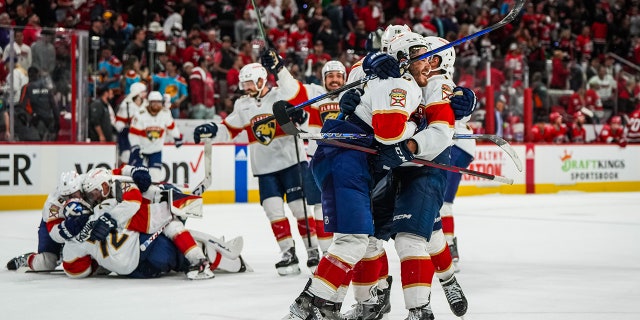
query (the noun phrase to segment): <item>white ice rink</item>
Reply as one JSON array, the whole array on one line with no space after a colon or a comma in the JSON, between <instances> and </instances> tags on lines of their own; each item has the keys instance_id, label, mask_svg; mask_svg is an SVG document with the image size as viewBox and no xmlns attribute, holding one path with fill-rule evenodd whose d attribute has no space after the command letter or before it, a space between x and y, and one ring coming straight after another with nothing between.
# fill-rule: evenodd
<instances>
[{"instance_id":1,"label":"white ice rink","mask_svg":"<svg viewBox=\"0 0 640 320\"><path fill-rule=\"evenodd\" d=\"M536 319L572 319L589 320L640 319L640 193L561 193L550 195L493 195L458 198L454 207L462 271L456 275L469 301L467 320ZM279 319L286 314L290 303L298 296L310 274L305 266L301 275L289 277L278 277L273 266L280 256L266 217L258 204L206 205L204 220L188 220L187 227L220 236L244 236L243 256L256 272L243 274L218 274L214 280L189 281L180 273L157 279L141 280L105 276L77 280L67 279L63 273L45 274L20 274L3 268L7 261L17 255L36 249L40 211L0 212L0 320L31 319L64 320L87 319L161 319ZM407 313L404 308L400 284L399 263L392 245L387 245L391 273L396 279L392 288L392 310L389 319L404 319ZM431 299L436 319L455 319L436 280ZM298 245L298 254L304 264L306 257L300 238L296 237ZM350 292L342 309L346 311L353 301Z\"/></svg>"}]
</instances>

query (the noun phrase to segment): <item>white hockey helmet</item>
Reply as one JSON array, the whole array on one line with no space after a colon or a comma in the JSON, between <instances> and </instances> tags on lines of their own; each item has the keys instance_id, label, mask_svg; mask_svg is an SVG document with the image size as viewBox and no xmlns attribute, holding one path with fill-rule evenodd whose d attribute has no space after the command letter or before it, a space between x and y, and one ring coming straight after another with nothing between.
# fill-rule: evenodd
<instances>
[{"instance_id":1,"label":"white hockey helmet","mask_svg":"<svg viewBox=\"0 0 640 320\"><path fill-rule=\"evenodd\" d=\"M454 65L456 57L455 49L452 47L446 49L435 54L434 56L439 56L442 60L439 66L432 71L445 70L445 72L449 73L449 71L454 69ZM439 37L429 36L425 37L425 41L429 44L430 50L433 50L441 47L449 43L447 40ZM453 74L453 72L450 73Z\"/></svg>"},{"instance_id":2,"label":"white hockey helmet","mask_svg":"<svg viewBox=\"0 0 640 320\"><path fill-rule=\"evenodd\" d=\"M82 187L82 176L75 171L67 171L61 173L57 186L57 193L62 196L68 196L78 191L81 191Z\"/></svg>"},{"instance_id":3,"label":"white hockey helmet","mask_svg":"<svg viewBox=\"0 0 640 320\"><path fill-rule=\"evenodd\" d=\"M156 91L151 91L148 96L148 100L149 102L156 101L163 102L163 96L160 92Z\"/></svg>"},{"instance_id":4,"label":"white hockey helmet","mask_svg":"<svg viewBox=\"0 0 640 320\"><path fill-rule=\"evenodd\" d=\"M259 63L250 63L241 68L239 75L239 88L243 91L243 82L253 81L259 92L263 89L266 84L267 80L267 70ZM263 79L263 83L262 87L258 87L258 83L259 79Z\"/></svg>"},{"instance_id":5,"label":"white hockey helmet","mask_svg":"<svg viewBox=\"0 0 640 320\"><path fill-rule=\"evenodd\" d=\"M389 48L389 44L392 38L400 34L408 32L412 32L411 28L405 24L405 25L388 25L382 34L381 39L381 52L387 52Z\"/></svg>"},{"instance_id":6,"label":"white hockey helmet","mask_svg":"<svg viewBox=\"0 0 640 320\"><path fill-rule=\"evenodd\" d=\"M102 168L94 168L87 172L82 185L82 190L88 198L89 202L92 202L98 199L90 199L93 198L89 195L95 190L99 190L99 194L102 198L106 198L109 194L112 182L112 175L109 169ZM109 189L105 195L103 187L103 183L108 183Z\"/></svg>"},{"instance_id":7,"label":"white hockey helmet","mask_svg":"<svg viewBox=\"0 0 640 320\"><path fill-rule=\"evenodd\" d=\"M387 54L388 53L399 61L406 59L410 59L413 52L421 48L425 48L430 51L430 48L424 37L422 35L412 32L406 32L400 34L396 36L390 41Z\"/></svg>"},{"instance_id":8,"label":"white hockey helmet","mask_svg":"<svg viewBox=\"0 0 640 320\"><path fill-rule=\"evenodd\" d=\"M343 80L346 81L346 68L340 61L334 60L325 63L321 71L322 75L322 79L323 85L326 89L326 85L325 81L327 73L336 71L342 74L343 76Z\"/></svg>"},{"instance_id":9,"label":"white hockey helmet","mask_svg":"<svg viewBox=\"0 0 640 320\"><path fill-rule=\"evenodd\" d=\"M129 94L130 97L134 97L139 95L142 93L147 91L147 88L145 84L141 82L136 82L131 85L129 91L130 91Z\"/></svg>"}]
</instances>

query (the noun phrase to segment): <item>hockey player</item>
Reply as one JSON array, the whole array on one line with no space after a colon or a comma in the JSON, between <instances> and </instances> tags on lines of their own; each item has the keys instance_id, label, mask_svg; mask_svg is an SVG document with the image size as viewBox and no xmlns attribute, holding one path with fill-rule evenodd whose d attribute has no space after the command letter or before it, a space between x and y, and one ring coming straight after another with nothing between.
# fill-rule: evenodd
<instances>
[{"instance_id":1,"label":"hockey player","mask_svg":"<svg viewBox=\"0 0 640 320\"><path fill-rule=\"evenodd\" d=\"M559 143L565 143L569 141L567 135L568 130L566 124L563 123L563 119L562 115L558 112L551 112L549 116L550 124L545 125L544 130L544 138L546 142Z\"/></svg>"},{"instance_id":2,"label":"hockey player","mask_svg":"<svg viewBox=\"0 0 640 320\"><path fill-rule=\"evenodd\" d=\"M129 139L129 129L132 121L135 115L139 114L140 110L147 107L146 95L147 95L147 86L141 82L136 82L131 85L129 89L129 93L121 103L116 114L116 118L115 127L118 132L118 137L117 142L119 154L119 161L125 164L129 162L131 145Z\"/></svg>"},{"instance_id":3,"label":"hockey player","mask_svg":"<svg viewBox=\"0 0 640 320\"><path fill-rule=\"evenodd\" d=\"M148 97L148 106L137 114L132 121L129 135L129 139L131 146L131 151L129 163L134 166L143 166L149 167L153 182L160 182L162 179L161 175L162 169L162 148L164 144L166 131L173 138L176 148L182 147L183 141L183 137L175 123L173 118L168 110L163 108L163 96L157 91L151 91Z\"/></svg>"},{"instance_id":4,"label":"hockey player","mask_svg":"<svg viewBox=\"0 0 640 320\"><path fill-rule=\"evenodd\" d=\"M573 122L570 127L568 133L569 133L570 141L574 143L586 143L586 131L584 127L585 122L585 118L584 114L580 111L576 111L573 115Z\"/></svg>"},{"instance_id":5,"label":"hockey player","mask_svg":"<svg viewBox=\"0 0 640 320\"><path fill-rule=\"evenodd\" d=\"M68 199L81 197L81 185L83 176L78 174L74 171L70 171L61 173L55 192L49 194L42 211L42 217L38 231L38 249L37 253L32 252L21 255L10 260L7 264L7 269L11 270L15 270L26 267L28 270L41 271L53 270L57 267L64 239L59 232L58 225L64 222L62 211L64 205ZM69 226L65 228L74 228L74 226Z\"/></svg>"},{"instance_id":6,"label":"hockey player","mask_svg":"<svg viewBox=\"0 0 640 320\"><path fill-rule=\"evenodd\" d=\"M319 260L318 243L313 223L309 223L309 229L305 221L303 195L299 175L308 165L306 159L298 159L297 154L304 155L304 145L284 133L274 120L263 124L256 124L257 121L272 115L273 104L280 100L290 101L297 104L296 92L305 89L282 66L282 61L276 56L272 71L277 74L280 86L273 88L267 87L267 70L259 63L248 64L240 70L240 85L247 95L236 100L233 112L220 124L212 122L198 126L194 131L194 141L198 144L201 138L210 137L216 142L227 142L245 130L248 134L250 146L251 165L253 174L258 177L259 184L260 200L281 251L281 261L275 264L278 274L282 276L301 273L295 251L295 244L291 234L289 221L285 215L283 198L286 194L287 203L297 222L299 232L302 238L307 240L307 233L311 241L304 241L308 255L307 266L314 269ZM291 117L295 123L303 124L307 122L308 114L302 110Z\"/></svg>"},{"instance_id":7,"label":"hockey player","mask_svg":"<svg viewBox=\"0 0 640 320\"><path fill-rule=\"evenodd\" d=\"M141 244L154 235L140 233L129 229L110 225L105 212L113 210L118 203L108 200L96 206L96 213L79 202L69 203L65 209L65 214L69 220L76 219L82 220L84 215L90 217L86 225L80 232L66 242L63 253L64 258L63 265L66 274L72 278L82 278L92 275L101 267L111 272L135 278L152 278L171 271L189 271L189 262L177 247L165 235L161 235L156 238L142 251ZM206 235L197 246L203 246L209 260L215 263L218 269L228 272L242 272L247 271L247 267L239 254L239 249L233 258L223 256L206 242Z\"/></svg>"},{"instance_id":8,"label":"hockey player","mask_svg":"<svg viewBox=\"0 0 640 320\"><path fill-rule=\"evenodd\" d=\"M290 307L289 319L341 319L340 308L345 295L337 289L350 283L353 266L363 258L369 242L368 238L374 232L369 193L373 179L369 171L369 160L366 154L355 150L340 148L321 142L312 160L311 166L316 180L322 191L322 199L325 222L325 230L334 232L333 242L328 251L322 258L313 278L309 281L301 294ZM412 136L417 128L416 124L408 119L410 114L417 109L422 99L422 93L420 87L426 85L429 66L425 60L414 62L409 68L410 72L401 78L377 79L369 81L357 109L346 121L336 120L325 121L322 132L374 134L375 139L348 140L349 143L367 146L379 146L379 163L390 167L394 167L413 158L412 152L416 146L408 146L404 141ZM427 46L421 35L407 33L396 38L398 51L402 51L409 57L414 57L427 51Z\"/></svg>"},{"instance_id":9,"label":"hockey player","mask_svg":"<svg viewBox=\"0 0 640 320\"><path fill-rule=\"evenodd\" d=\"M628 115L627 122L627 133L626 138L629 143L640 143L640 103L638 103L635 110Z\"/></svg>"},{"instance_id":10,"label":"hockey player","mask_svg":"<svg viewBox=\"0 0 640 320\"><path fill-rule=\"evenodd\" d=\"M625 138L624 130L624 126L622 124L622 118L619 116L614 116L610 118L609 124L604 125L598 137L598 142L609 143L618 143L621 147L625 147L627 142Z\"/></svg>"},{"instance_id":11,"label":"hockey player","mask_svg":"<svg viewBox=\"0 0 640 320\"><path fill-rule=\"evenodd\" d=\"M142 194L140 189L134 183L122 182L119 187L114 181L112 174L109 170L102 168L91 169L87 174L82 184L82 188L86 201L92 205L99 205L107 199L115 199L117 204L99 219L114 226L126 226L127 230L150 234L160 231L170 239L191 264L186 274L189 279L207 279L215 277L201 248L197 246L193 237L180 220L172 216L171 212L157 210L153 208L167 206L162 200L162 192L156 188L151 188Z\"/></svg>"}]
</instances>

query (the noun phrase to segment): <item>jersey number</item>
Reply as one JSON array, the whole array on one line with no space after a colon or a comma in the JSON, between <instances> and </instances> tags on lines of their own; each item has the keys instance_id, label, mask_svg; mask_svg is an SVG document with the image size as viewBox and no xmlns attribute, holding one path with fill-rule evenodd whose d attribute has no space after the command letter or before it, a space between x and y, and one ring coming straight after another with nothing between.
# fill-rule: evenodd
<instances>
[{"instance_id":1,"label":"jersey number","mask_svg":"<svg viewBox=\"0 0 640 320\"><path fill-rule=\"evenodd\" d=\"M100 248L103 258L107 258L109 256L109 252L107 246L110 245L116 251L125 243L129 236L125 234L120 235L118 234L111 234L110 240L109 242L105 241L101 241L100 244Z\"/></svg>"}]
</instances>

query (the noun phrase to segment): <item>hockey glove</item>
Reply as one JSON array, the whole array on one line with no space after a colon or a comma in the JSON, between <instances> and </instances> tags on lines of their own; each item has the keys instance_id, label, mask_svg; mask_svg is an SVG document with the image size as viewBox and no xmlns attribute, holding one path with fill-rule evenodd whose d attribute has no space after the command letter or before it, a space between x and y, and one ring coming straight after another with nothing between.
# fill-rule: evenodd
<instances>
[{"instance_id":1,"label":"hockey glove","mask_svg":"<svg viewBox=\"0 0 640 320\"><path fill-rule=\"evenodd\" d=\"M58 224L58 231L61 237L65 239L65 240L69 240L73 238L81 232L83 228L87 223L89 219L90 215L83 214L76 216L69 216L65 218L65 220Z\"/></svg>"},{"instance_id":2,"label":"hockey glove","mask_svg":"<svg viewBox=\"0 0 640 320\"><path fill-rule=\"evenodd\" d=\"M283 59L279 56L275 50L270 49L265 51L261 55L261 63L270 73L277 74L283 67Z\"/></svg>"},{"instance_id":3,"label":"hockey glove","mask_svg":"<svg viewBox=\"0 0 640 320\"><path fill-rule=\"evenodd\" d=\"M390 145L383 145L379 147L378 152L378 156L376 157L375 164L376 169L381 169L386 170L395 168L406 162L413 160L414 156L412 152L408 149L407 144L407 140L401 142Z\"/></svg>"},{"instance_id":4,"label":"hockey glove","mask_svg":"<svg viewBox=\"0 0 640 320\"><path fill-rule=\"evenodd\" d=\"M309 114L302 109L304 108L299 108L289 114L289 117L292 122L296 124L303 124L307 121L308 115ZM294 108L295 106L288 102L283 100L279 100L281 101L277 101L274 105L274 110L276 104L285 105L285 110L290 110ZM282 108L281 106L277 108Z\"/></svg>"},{"instance_id":5,"label":"hockey glove","mask_svg":"<svg viewBox=\"0 0 640 320\"><path fill-rule=\"evenodd\" d=\"M363 70L368 76L374 74L380 79L395 78L399 78L401 75L399 65L397 60L390 55L383 52L377 52L375 53L369 53L364 59L362 65Z\"/></svg>"},{"instance_id":6,"label":"hockey glove","mask_svg":"<svg viewBox=\"0 0 640 320\"><path fill-rule=\"evenodd\" d=\"M131 176L135 184L136 184L142 193L146 192L149 188L152 182L151 177L149 171L149 169L145 167L140 166L132 169L131 174Z\"/></svg>"},{"instance_id":7,"label":"hockey glove","mask_svg":"<svg viewBox=\"0 0 640 320\"><path fill-rule=\"evenodd\" d=\"M469 115L473 112L475 108L477 103L477 99L475 93L471 90L465 87L456 87L453 91L453 95L450 99L450 105L454 112L455 118L456 120L460 120L465 117Z\"/></svg>"},{"instance_id":8,"label":"hockey glove","mask_svg":"<svg viewBox=\"0 0 640 320\"><path fill-rule=\"evenodd\" d=\"M140 153L140 146L136 145L134 145L133 147L132 145L130 152L130 156L128 164L134 166L142 166L143 160L143 159Z\"/></svg>"},{"instance_id":9,"label":"hockey glove","mask_svg":"<svg viewBox=\"0 0 640 320\"><path fill-rule=\"evenodd\" d=\"M180 137L174 139L175 146L176 148L180 148L183 144L184 143L183 136L181 133Z\"/></svg>"},{"instance_id":10,"label":"hockey glove","mask_svg":"<svg viewBox=\"0 0 640 320\"><path fill-rule=\"evenodd\" d=\"M415 133L417 133L425 129L428 125L428 123L422 113L421 108L412 113L409 119L411 121L415 123L417 127L415 131Z\"/></svg>"},{"instance_id":11,"label":"hockey glove","mask_svg":"<svg viewBox=\"0 0 640 320\"><path fill-rule=\"evenodd\" d=\"M105 213L97 219L90 234L89 240L104 241L108 236L111 232L117 228L117 222L111 217L109 213Z\"/></svg>"},{"instance_id":12,"label":"hockey glove","mask_svg":"<svg viewBox=\"0 0 640 320\"><path fill-rule=\"evenodd\" d=\"M209 123L197 126L194 130L194 141L196 144L200 143L202 137L203 138L215 138L216 134L217 134L218 128L217 124L213 122L212 122L210 123Z\"/></svg>"},{"instance_id":13,"label":"hockey glove","mask_svg":"<svg viewBox=\"0 0 640 320\"><path fill-rule=\"evenodd\" d=\"M348 116L354 113L356 109L356 107L360 104L361 100L362 90L358 89L351 89L344 93L339 102L340 110L343 116Z\"/></svg>"}]
</instances>

